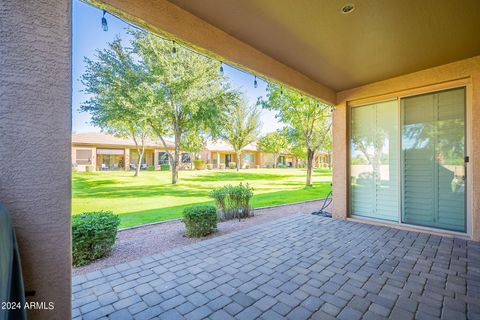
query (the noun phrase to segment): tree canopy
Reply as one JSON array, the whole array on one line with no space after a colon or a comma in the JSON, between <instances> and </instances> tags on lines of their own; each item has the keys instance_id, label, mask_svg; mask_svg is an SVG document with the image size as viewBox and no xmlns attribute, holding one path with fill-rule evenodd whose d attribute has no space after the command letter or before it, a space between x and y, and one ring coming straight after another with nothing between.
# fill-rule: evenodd
<instances>
[{"instance_id":1,"label":"tree canopy","mask_svg":"<svg viewBox=\"0 0 480 320\"><path fill-rule=\"evenodd\" d=\"M249 144L257 140L260 133L261 126L260 113L256 105L251 106L250 107L245 99L237 99L234 103L228 106L224 115L223 124L223 128L220 134L220 137L229 143L232 147L236 155L236 167L238 172L241 162L241 157L242 149L246 147Z\"/></svg>"},{"instance_id":2,"label":"tree canopy","mask_svg":"<svg viewBox=\"0 0 480 320\"><path fill-rule=\"evenodd\" d=\"M272 153L274 156L274 166L277 167L278 158L281 152L287 151L288 147L288 142L285 133L286 132L277 131L268 133L262 137L258 140L257 145L258 150L267 153Z\"/></svg>"},{"instance_id":3,"label":"tree canopy","mask_svg":"<svg viewBox=\"0 0 480 320\"><path fill-rule=\"evenodd\" d=\"M287 129L293 132L299 144L305 146L307 153L307 174L306 185L311 187L311 180L313 163L313 159L316 152L322 149L327 142L331 133L331 108L309 97L307 97L298 92L284 88L270 82L267 87L267 98L258 102L266 109L276 111L276 118L287 125Z\"/></svg>"}]
</instances>

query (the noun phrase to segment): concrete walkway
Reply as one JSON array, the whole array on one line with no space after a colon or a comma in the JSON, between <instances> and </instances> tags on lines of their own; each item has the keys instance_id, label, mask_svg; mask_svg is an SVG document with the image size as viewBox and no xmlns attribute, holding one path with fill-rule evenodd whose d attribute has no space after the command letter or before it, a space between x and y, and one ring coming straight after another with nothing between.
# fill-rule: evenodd
<instances>
[{"instance_id":1,"label":"concrete walkway","mask_svg":"<svg viewBox=\"0 0 480 320\"><path fill-rule=\"evenodd\" d=\"M326 218L304 214L300 214L223 236L218 237L124 264L75 277L73 283L73 315L75 319L223 319L357 319L467 319L480 319L480 243Z\"/></svg>"}]
</instances>

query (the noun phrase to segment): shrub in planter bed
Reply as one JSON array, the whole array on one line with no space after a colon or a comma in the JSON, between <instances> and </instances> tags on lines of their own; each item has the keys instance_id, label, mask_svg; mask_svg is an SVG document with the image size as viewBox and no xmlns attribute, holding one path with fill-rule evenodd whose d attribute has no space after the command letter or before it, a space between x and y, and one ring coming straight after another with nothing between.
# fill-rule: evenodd
<instances>
[{"instance_id":1,"label":"shrub in planter bed","mask_svg":"<svg viewBox=\"0 0 480 320\"><path fill-rule=\"evenodd\" d=\"M253 211L249 204L250 200L253 196L253 189L248 184L244 185L241 183L237 186L228 185L221 188L215 189L210 192L209 196L215 199L216 205L218 209L218 216L221 221L237 218L240 220L242 218L246 218L253 215Z\"/></svg>"},{"instance_id":2,"label":"shrub in planter bed","mask_svg":"<svg viewBox=\"0 0 480 320\"><path fill-rule=\"evenodd\" d=\"M209 205L201 205L199 206L191 207L184 209L183 214L183 222L184 222L186 231L185 234L188 237L201 237L206 236L216 231L217 225L217 216L216 207Z\"/></svg>"},{"instance_id":3,"label":"shrub in planter bed","mask_svg":"<svg viewBox=\"0 0 480 320\"><path fill-rule=\"evenodd\" d=\"M193 160L193 164L195 169L198 170L204 170L206 166L204 160Z\"/></svg>"},{"instance_id":4,"label":"shrub in planter bed","mask_svg":"<svg viewBox=\"0 0 480 320\"><path fill-rule=\"evenodd\" d=\"M230 162L229 161L228 166L230 169L235 169L236 167L236 163L234 162Z\"/></svg>"},{"instance_id":5,"label":"shrub in planter bed","mask_svg":"<svg viewBox=\"0 0 480 320\"><path fill-rule=\"evenodd\" d=\"M219 169L225 169L225 163L220 163L219 165Z\"/></svg>"},{"instance_id":6,"label":"shrub in planter bed","mask_svg":"<svg viewBox=\"0 0 480 320\"><path fill-rule=\"evenodd\" d=\"M213 168L213 164L207 164L206 167L208 170L212 170Z\"/></svg>"},{"instance_id":7,"label":"shrub in planter bed","mask_svg":"<svg viewBox=\"0 0 480 320\"><path fill-rule=\"evenodd\" d=\"M171 167L170 164L161 164L160 167L160 171L170 171Z\"/></svg>"},{"instance_id":8,"label":"shrub in planter bed","mask_svg":"<svg viewBox=\"0 0 480 320\"><path fill-rule=\"evenodd\" d=\"M120 218L111 212L103 211L97 212L88 212L78 215L73 216L72 221L72 246L73 266L79 266L85 265L110 253L115 243L120 222Z\"/></svg>"}]
</instances>

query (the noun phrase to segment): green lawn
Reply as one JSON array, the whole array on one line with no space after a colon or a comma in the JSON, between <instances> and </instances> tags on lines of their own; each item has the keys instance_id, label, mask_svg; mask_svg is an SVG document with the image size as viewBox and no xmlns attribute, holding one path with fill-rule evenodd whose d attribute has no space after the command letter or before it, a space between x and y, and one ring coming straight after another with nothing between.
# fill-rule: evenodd
<instances>
[{"instance_id":1,"label":"green lawn","mask_svg":"<svg viewBox=\"0 0 480 320\"><path fill-rule=\"evenodd\" d=\"M133 226L181 217L182 210L186 207L200 203L214 203L208 196L208 192L214 188L228 184L248 183L254 188L253 207L260 207L316 199L325 197L330 190L331 172L326 169L315 169L313 178L314 184L311 188L304 188L306 170L302 169L250 169L238 171L179 171L180 181L177 185L170 185L171 172L149 171L141 172L139 177L133 177L133 172L107 172L73 173L73 214L98 210L108 210L120 215L121 219L121 227Z\"/></svg>"}]
</instances>

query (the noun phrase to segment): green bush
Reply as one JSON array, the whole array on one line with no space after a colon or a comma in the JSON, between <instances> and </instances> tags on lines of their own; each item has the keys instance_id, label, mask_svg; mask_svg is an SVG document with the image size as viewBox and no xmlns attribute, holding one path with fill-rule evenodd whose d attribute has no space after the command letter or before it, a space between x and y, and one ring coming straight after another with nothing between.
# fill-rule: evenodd
<instances>
[{"instance_id":1,"label":"green bush","mask_svg":"<svg viewBox=\"0 0 480 320\"><path fill-rule=\"evenodd\" d=\"M236 167L236 163L234 162L230 162L229 161L228 166L230 169L235 169Z\"/></svg>"},{"instance_id":2,"label":"green bush","mask_svg":"<svg viewBox=\"0 0 480 320\"><path fill-rule=\"evenodd\" d=\"M216 205L218 209L218 216L221 221L237 218L239 219L246 218L253 215L253 211L250 205L250 201L253 196L253 189L247 184L243 186L241 182L238 186L229 185L212 190L209 195L211 198L215 199Z\"/></svg>"},{"instance_id":3,"label":"green bush","mask_svg":"<svg viewBox=\"0 0 480 320\"><path fill-rule=\"evenodd\" d=\"M210 164L210 163L206 165L206 167L208 170L212 170L213 168L213 164Z\"/></svg>"},{"instance_id":4,"label":"green bush","mask_svg":"<svg viewBox=\"0 0 480 320\"><path fill-rule=\"evenodd\" d=\"M183 214L183 221L186 229L185 236L190 237L201 237L206 236L216 231L217 225L217 218L216 207L209 205L201 205L199 206L191 207L184 209Z\"/></svg>"},{"instance_id":5,"label":"green bush","mask_svg":"<svg viewBox=\"0 0 480 320\"><path fill-rule=\"evenodd\" d=\"M155 167L153 165L149 165L147 168L147 171L155 171Z\"/></svg>"},{"instance_id":6,"label":"green bush","mask_svg":"<svg viewBox=\"0 0 480 320\"><path fill-rule=\"evenodd\" d=\"M204 170L206 166L204 160L193 160L193 164L195 169L198 170Z\"/></svg>"},{"instance_id":7,"label":"green bush","mask_svg":"<svg viewBox=\"0 0 480 320\"><path fill-rule=\"evenodd\" d=\"M85 171L88 172L93 172L95 171L95 167L92 165L88 165L85 167Z\"/></svg>"},{"instance_id":8,"label":"green bush","mask_svg":"<svg viewBox=\"0 0 480 320\"><path fill-rule=\"evenodd\" d=\"M288 167L284 164L279 164L278 163L277 168L286 168Z\"/></svg>"},{"instance_id":9,"label":"green bush","mask_svg":"<svg viewBox=\"0 0 480 320\"><path fill-rule=\"evenodd\" d=\"M260 165L255 165L255 169L260 169Z\"/></svg>"},{"instance_id":10,"label":"green bush","mask_svg":"<svg viewBox=\"0 0 480 320\"><path fill-rule=\"evenodd\" d=\"M100 211L98 212L88 212L78 215L73 216L72 221L72 253L74 266L80 266L85 265L110 253L115 243L120 222L120 218L111 212Z\"/></svg>"},{"instance_id":11,"label":"green bush","mask_svg":"<svg viewBox=\"0 0 480 320\"><path fill-rule=\"evenodd\" d=\"M170 171L171 169L171 168L170 164L161 164L160 167L160 171Z\"/></svg>"},{"instance_id":12,"label":"green bush","mask_svg":"<svg viewBox=\"0 0 480 320\"><path fill-rule=\"evenodd\" d=\"M266 168L270 168L269 169L273 168L273 165L269 163L270 164L267 164Z\"/></svg>"},{"instance_id":13,"label":"green bush","mask_svg":"<svg viewBox=\"0 0 480 320\"><path fill-rule=\"evenodd\" d=\"M219 169L225 169L225 163L220 163L219 165Z\"/></svg>"}]
</instances>

